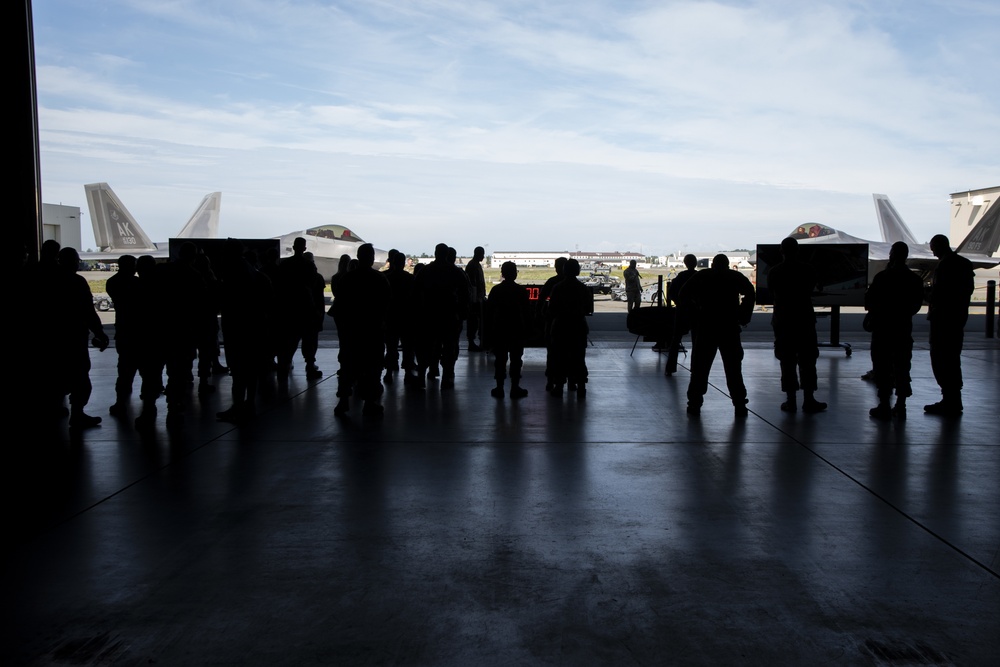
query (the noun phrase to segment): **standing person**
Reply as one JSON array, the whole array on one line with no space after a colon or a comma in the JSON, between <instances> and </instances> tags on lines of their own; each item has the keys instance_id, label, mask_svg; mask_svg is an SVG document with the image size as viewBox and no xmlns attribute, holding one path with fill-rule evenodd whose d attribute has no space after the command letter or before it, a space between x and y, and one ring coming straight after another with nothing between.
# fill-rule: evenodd
<instances>
[{"instance_id":1,"label":"standing person","mask_svg":"<svg viewBox=\"0 0 1000 667\"><path fill-rule=\"evenodd\" d=\"M302 333L301 352L306 365L306 379L317 379L323 376L323 372L318 367L316 360L319 342L319 335L322 330L325 313L324 294L327 283L316 267L314 255L310 252L303 252L306 263L305 272L311 298L312 310L312 316L306 318Z\"/></svg>"},{"instance_id":2,"label":"standing person","mask_svg":"<svg viewBox=\"0 0 1000 667\"><path fill-rule=\"evenodd\" d=\"M164 316L162 320L167 329L164 338L167 379L166 396L168 425L181 420L188 403L188 386L193 382L192 365L197 353L200 327L205 321L204 315L208 308L209 294L207 284L195 268L195 259L198 252L197 246L192 241L186 241L180 245L177 258L165 266L165 275L163 308Z\"/></svg>"},{"instance_id":3,"label":"standing person","mask_svg":"<svg viewBox=\"0 0 1000 667\"><path fill-rule=\"evenodd\" d=\"M293 256L284 259L278 264L273 286L276 294L278 315L276 324L278 328L278 380L287 380L292 364L293 358L307 330L314 328L315 307L313 274L316 270L305 257L306 239L298 236L293 243ZM316 377L315 355L311 361L307 359L306 370L308 379Z\"/></svg>"},{"instance_id":4,"label":"standing person","mask_svg":"<svg viewBox=\"0 0 1000 667\"><path fill-rule=\"evenodd\" d=\"M139 280L136 274L136 257L132 255L123 255L118 259L118 272L106 281L106 289L115 307L115 348L118 356L116 385L116 402L110 406L109 413L115 417L127 417L134 380L140 365L142 341L141 337L140 291Z\"/></svg>"},{"instance_id":5,"label":"standing person","mask_svg":"<svg viewBox=\"0 0 1000 667\"><path fill-rule=\"evenodd\" d=\"M780 363L781 375L781 386L786 395L786 401L781 404L781 411L792 412L797 411L797 391L801 388L803 395L802 410L807 413L816 413L826 409L828 404L816 400L814 395L818 385L816 365L819 353L815 314L812 306L811 297L817 286L818 278L813 268L798 259L798 242L789 236L780 243L783 261L772 268L767 277L767 283L773 295L774 302L772 323L775 339L774 354Z\"/></svg>"},{"instance_id":6,"label":"standing person","mask_svg":"<svg viewBox=\"0 0 1000 667\"><path fill-rule=\"evenodd\" d=\"M753 311L755 292L752 284L744 275L731 269L727 255L719 254L714 257L710 269L696 273L687 281L678 297L682 303L690 309L692 330L691 376L687 393L687 413L693 417L699 416L708 385L708 377L717 352L722 356L728 389L736 417L747 417L747 392L742 375L742 361L744 354L740 338L741 327L749 323Z\"/></svg>"},{"instance_id":7,"label":"standing person","mask_svg":"<svg viewBox=\"0 0 1000 667\"><path fill-rule=\"evenodd\" d=\"M561 396L564 384L568 382L571 388L575 385L578 398L585 398L588 373L586 358L589 329L586 318L593 310L593 291L577 279L580 273L580 263L574 259L569 259L565 264L563 280L554 286L549 303L552 320L551 341L553 368L550 380L553 385L551 392L552 396Z\"/></svg>"},{"instance_id":8,"label":"standing person","mask_svg":"<svg viewBox=\"0 0 1000 667\"><path fill-rule=\"evenodd\" d=\"M677 372L677 361L683 336L690 332L691 327L689 309L679 301L678 296L686 283L696 273L697 257L692 254L687 254L683 259L686 269L677 274L668 284L668 301L672 302L676 308L674 314L673 329L669 346L665 375L670 376Z\"/></svg>"},{"instance_id":9,"label":"standing person","mask_svg":"<svg viewBox=\"0 0 1000 667\"><path fill-rule=\"evenodd\" d=\"M422 351L418 351L418 376L416 387L425 387L424 372L430 377L436 377L439 362L442 369L440 388L444 390L454 388L455 366L458 355L458 338L461 332L462 322L468 311L469 283L463 271L454 265L449 246L440 242L435 248L435 259L415 275L414 285L415 307L423 316L421 338Z\"/></svg>"},{"instance_id":10,"label":"standing person","mask_svg":"<svg viewBox=\"0 0 1000 667\"><path fill-rule=\"evenodd\" d=\"M393 383L393 375L400 370L400 347L402 347L402 363L404 386L413 382L412 371L415 363L414 350L414 341L411 332L412 297L414 276L405 270L406 255L392 248L388 253L389 268L384 274L390 286L391 296L386 318L385 335L384 384Z\"/></svg>"},{"instance_id":11,"label":"standing person","mask_svg":"<svg viewBox=\"0 0 1000 667\"><path fill-rule=\"evenodd\" d=\"M939 260L934 272L928 301L929 305L928 319L930 323L930 355L933 373L942 393L942 398L939 402L923 406L926 413L958 417L963 411L961 393L963 382L961 366L961 355L964 339L964 328L967 321L970 302L974 287L974 270L971 262L951 249L947 237L939 234L930 239L930 249Z\"/></svg>"},{"instance_id":12,"label":"standing person","mask_svg":"<svg viewBox=\"0 0 1000 667\"><path fill-rule=\"evenodd\" d=\"M60 360L59 369L63 381L59 383L70 395L70 413L69 426L76 428L86 428L98 426L102 421L100 417L87 415L84 411L92 392L92 384L89 377L91 366L88 345L88 334L93 334L95 344L103 353L109 342L93 303L93 297L87 281L77 274L80 261L77 251L69 246L59 250L58 263L60 273L58 298L62 301L57 316L57 334L58 346L52 353Z\"/></svg>"},{"instance_id":13,"label":"standing person","mask_svg":"<svg viewBox=\"0 0 1000 667\"><path fill-rule=\"evenodd\" d=\"M637 264L636 260L631 260L628 268L624 270L623 275L627 300L627 311L630 313L639 308L641 304L641 276L637 269Z\"/></svg>"},{"instance_id":14,"label":"standing person","mask_svg":"<svg viewBox=\"0 0 1000 667\"><path fill-rule=\"evenodd\" d=\"M490 392L493 397L500 398L504 396L504 388L508 355L510 359L511 399L526 397L528 392L520 386L522 363L529 313L529 299L527 290L515 282L518 274L515 262L507 261L501 267L502 282L491 289L487 302L488 322L491 334L492 349L495 356L495 373L496 387Z\"/></svg>"},{"instance_id":15,"label":"standing person","mask_svg":"<svg viewBox=\"0 0 1000 667\"><path fill-rule=\"evenodd\" d=\"M546 381L545 392L551 392L554 386L553 379L555 372L555 358L551 340L552 318L549 304L552 291L557 284L566 278L563 274L568 257L557 257L554 262L555 275L548 278L539 291L539 305L536 312L541 321L541 325L543 332L543 337L546 347L546 365L545 369Z\"/></svg>"},{"instance_id":16,"label":"standing person","mask_svg":"<svg viewBox=\"0 0 1000 667\"><path fill-rule=\"evenodd\" d=\"M342 355L337 394L339 399L334 411L337 416L349 411L349 399L356 384L360 398L364 401L363 414L376 416L383 414L383 407L379 401L382 393L381 372L384 362L384 333L385 311L390 298L390 286L384 275L373 268L375 255L373 245L366 243L357 248L357 268L346 273L337 283L334 296Z\"/></svg>"},{"instance_id":17,"label":"standing person","mask_svg":"<svg viewBox=\"0 0 1000 667\"><path fill-rule=\"evenodd\" d=\"M485 256L485 251L483 247L476 247L472 259L467 263L465 271L470 283L470 298L467 330L468 352L482 351L483 334L484 308L486 300L486 286L482 262ZM475 342L478 333L480 344Z\"/></svg>"},{"instance_id":18,"label":"standing person","mask_svg":"<svg viewBox=\"0 0 1000 667\"><path fill-rule=\"evenodd\" d=\"M871 416L880 419L888 419L895 415L898 419L906 419L906 399L912 394L910 372L913 342L912 335L912 318L919 310L923 301L923 288L921 278L906 267L908 247L903 241L892 244L887 268L875 276L865 295L865 307L869 314L866 318L867 328L872 332L871 355L879 401L879 405L869 411ZM897 399L895 407L890 408L890 401L894 386Z\"/></svg>"}]
</instances>

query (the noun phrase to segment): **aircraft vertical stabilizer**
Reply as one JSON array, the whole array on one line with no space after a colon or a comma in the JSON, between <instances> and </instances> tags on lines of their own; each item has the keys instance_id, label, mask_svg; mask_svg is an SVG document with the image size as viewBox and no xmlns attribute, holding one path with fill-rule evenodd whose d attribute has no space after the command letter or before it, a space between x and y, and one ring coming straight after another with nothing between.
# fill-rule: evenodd
<instances>
[{"instance_id":1,"label":"aircraft vertical stabilizer","mask_svg":"<svg viewBox=\"0 0 1000 667\"><path fill-rule=\"evenodd\" d=\"M1000 204L994 202L987 211L983 217L969 233L956 250L964 254L982 254L990 257L1000 246Z\"/></svg>"},{"instance_id":2,"label":"aircraft vertical stabilizer","mask_svg":"<svg viewBox=\"0 0 1000 667\"><path fill-rule=\"evenodd\" d=\"M908 227L902 219L890 201L887 195L881 194L873 194L877 214L883 241L889 244L902 241L911 247L920 245Z\"/></svg>"},{"instance_id":3,"label":"aircraft vertical stabilizer","mask_svg":"<svg viewBox=\"0 0 1000 667\"><path fill-rule=\"evenodd\" d=\"M156 250L156 246L143 231L107 183L96 183L84 185L96 243L103 252L118 251L128 252Z\"/></svg>"},{"instance_id":4,"label":"aircraft vertical stabilizer","mask_svg":"<svg viewBox=\"0 0 1000 667\"><path fill-rule=\"evenodd\" d=\"M205 196L189 220L178 234L176 238L218 238L219 213L221 204L221 192L214 192Z\"/></svg>"}]
</instances>

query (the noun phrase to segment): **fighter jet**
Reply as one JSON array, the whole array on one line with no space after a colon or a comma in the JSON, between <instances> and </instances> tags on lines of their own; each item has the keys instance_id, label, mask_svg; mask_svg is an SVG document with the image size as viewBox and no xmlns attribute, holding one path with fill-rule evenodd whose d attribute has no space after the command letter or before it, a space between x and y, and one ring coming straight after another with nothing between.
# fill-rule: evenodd
<instances>
[{"instance_id":1,"label":"fighter jet","mask_svg":"<svg viewBox=\"0 0 1000 667\"><path fill-rule=\"evenodd\" d=\"M98 252L80 253L83 261L116 261L123 254L143 255L148 254L158 258L169 258L169 246L167 242L153 242L107 183L95 183L84 185L96 242L99 247ZM326 278L336 272L340 256L346 254L355 257L357 248L365 241L344 226L331 224L293 232L274 237L279 243L282 257L291 256L294 239L300 236L306 239L308 251L313 254L319 272ZM222 192L214 192L205 196L191 217L175 238L190 239L217 239ZM376 266L387 262L387 252L376 248Z\"/></svg>"},{"instance_id":2,"label":"fighter jet","mask_svg":"<svg viewBox=\"0 0 1000 667\"><path fill-rule=\"evenodd\" d=\"M882 242L862 239L819 223L811 222L798 226L789 236L798 240L800 244L842 244L855 243L869 244L869 278L884 269L887 264L891 245L898 241L904 241L909 247L908 267L927 277L933 272L937 260L931 251L928 243L919 243L885 194L873 194L882 237ZM956 248L957 252L970 260L976 268L990 268L1000 264L1000 259L991 256L1000 246L1000 204L993 203L980 221L970 232L964 241Z\"/></svg>"},{"instance_id":3,"label":"fighter jet","mask_svg":"<svg viewBox=\"0 0 1000 667\"><path fill-rule=\"evenodd\" d=\"M281 257L290 257L293 253L294 238L301 237L306 240L306 251L312 252L318 272L326 279L337 272L339 259L344 253L355 259L358 247L366 242L344 225L330 224L284 234L279 237ZM377 269L389 260L386 250L375 249L375 265Z\"/></svg>"},{"instance_id":4,"label":"fighter jet","mask_svg":"<svg viewBox=\"0 0 1000 667\"><path fill-rule=\"evenodd\" d=\"M142 255L146 254L161 258L169 257L167 242L155 243L149 238L107 183L93 183L84 186L96 243L99 248L97 252L79 253L83 261L116 261L122 254ZM204 197L190 218L175 238L217 238L221 200L221 192L213 192Z\"/></svg>"}]
</instances>

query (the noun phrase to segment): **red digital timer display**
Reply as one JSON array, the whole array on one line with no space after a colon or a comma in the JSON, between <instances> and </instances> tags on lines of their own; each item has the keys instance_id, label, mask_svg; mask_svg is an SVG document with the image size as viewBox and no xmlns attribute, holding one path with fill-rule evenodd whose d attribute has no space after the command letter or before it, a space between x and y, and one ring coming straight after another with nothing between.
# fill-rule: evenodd
<instances>
[{"instance_id":1,"label":"red digital timer display","mask_svg":"<svg viewBox=\"0 0 1000 667\"><path fill-rule=\"evenodd\" d=\"M529 299L529 301L538 301L540 297L540 287L536 286L528 286L527 288Z\"/></svg>"}]
</instances>

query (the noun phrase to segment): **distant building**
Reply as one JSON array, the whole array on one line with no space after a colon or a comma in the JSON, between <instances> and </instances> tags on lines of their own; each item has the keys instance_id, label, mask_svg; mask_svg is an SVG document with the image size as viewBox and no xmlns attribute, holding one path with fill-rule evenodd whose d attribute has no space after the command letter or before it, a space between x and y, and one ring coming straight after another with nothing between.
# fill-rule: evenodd
<instances>
[{"instance_id":1,"label":"distant building","mask_svg":"<svg viewBox=\"0 0 1000 667\"><path fill-rule=\"evenodd\" d=\"M980 221L991 206L1000 205L997 201L1000 197L1000 186L954 193L950 194L951 213L950 218L949 239L952 247L956 247L961 244L974 226ZM1000 255L1000 253L994 253L994 257Z\"/></svg>"},{"instance_id":2,"label":"distant building","mask_svg":"<svg viewBox=\"0 0 1000 667\"><path fill-rule=\"evenodd\" d=\"M80 207L42 203L42 241L54 240L64 247L71 247L79 251L86 250L81 245L81 216Z\"/></svg>"},{"instance_id":3,"label":"distant building","mask_svg":"<svg viewBox=\"0 0 1000 667\"><path fill-rule=\"evenodd\" d=\"M554 266L555 258L562 257L576 259L583 265L605 264L612 266L626 265L633 259L640 263L646 258L640 253L633 252L601 251L594 252L583 251L496 251L492 253L492 266L498 266L506 261L511 261L522 267Z\"/></svg>"}]
</instances>

